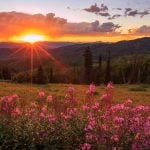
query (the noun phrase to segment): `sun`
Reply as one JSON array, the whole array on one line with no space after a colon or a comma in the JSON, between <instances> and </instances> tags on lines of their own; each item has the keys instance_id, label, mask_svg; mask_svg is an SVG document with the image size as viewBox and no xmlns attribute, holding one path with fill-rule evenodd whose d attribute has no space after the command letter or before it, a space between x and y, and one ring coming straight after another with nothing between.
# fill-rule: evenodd
<instances>
[{"instance_id":1,"label":"sun","mask_svg":"<svg viewBox=\"0 0 150 150\"><path fill-rule=\"evenodd\" d=\"M36 34L29 34L27 35L22 36L18 39L21 41L26 42L33 44L40 41L45 41L46 40L45 36Z\"/></svg>"}]
</instances>

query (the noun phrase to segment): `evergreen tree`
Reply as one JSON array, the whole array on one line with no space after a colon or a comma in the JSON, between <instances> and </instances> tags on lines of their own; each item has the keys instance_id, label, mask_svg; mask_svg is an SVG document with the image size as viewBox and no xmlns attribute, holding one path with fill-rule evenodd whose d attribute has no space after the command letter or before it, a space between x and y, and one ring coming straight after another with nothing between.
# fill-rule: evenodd
<instances>
[{"instance_id":1,"label":"evergreen tree","mask_svg":"<svg viewBox=\"0 0 150 150\"><path fill-rule=\"evenodd\" d=\"M38 68L37 75L36 73L35 79L35 83L40 84L44 84L48 83L48 78L42 66L40 65Z\"/></svg>"},{"instance_id":2,"label":"evergreen tree","mask_svg":"<svg viewBox=\"0 0 150 150\"><path fill-rule=\"evenodd\" d=\"M0 79L3 79L2 69L0 67Z\"/></svg>"},{"instance_id":3,"label":"evergreen tree","mask_svg":"<svg viewBox=\"0 0 150 150\"><path fill-rule=\"evenodd\" d=\"M88 46L85 50L83 57L84 55L84 72L85 82L88 84L92 82L92 70L93 66L92 53L89 47Z\"/></svg>"},{"instance_id":4,"label":"evergreen tree","mask_svg":"<svg viewBox=\"0 0 150 150\"><path fill-rule=\"evenodd\" d=\"M6 66L2 68L2 75L4 80L11 80L11 73L10 69Z\"/></svg>"},{"instance_id":5,"label":"evergreen tree","mask_svg":"<svg viewBox=\"0 0 150 150\"><path fill-rule=\"evenodd\" d=\"M129 83L130 84L136 83L137 82L138 74L138 67L139 69L138 64L138 59L136 54L133 58L133 61L130 74Z\"/></svg>"},{"instance_id":6,"label":"evergreen tree","mask_svg":"<svg viewBox=\"0 0 150 150\"><path fill-rule=\"evenodd\" d=\"M102 82L102 58L100 54L98 60L97 74L96 79L96 83L98 84Z\"/></svg>"},{"instance_id":7,"label":"evergreen tree","mask_svg":"<svg viewBox=\"0 0 150 150\"><path fill-rule=\"evenodd\" d=\"M54 82L53 79L53 68L52 67L48 69L48 77L49 83L53 83Z\"/></svg>"},{"instance_id":8,"label":"evergreen tree","mask_svg":"<svg viewBox=\"0 0 150 150\"><path fill-rule=\"evenodd\" d=\"M106 61L107 65L106 63L105 77L105 84L106 84L111 81L111 68L110 63L111 59L110 54L110 50L108 53L107 63Z\"/></svg>"}]
</instances>

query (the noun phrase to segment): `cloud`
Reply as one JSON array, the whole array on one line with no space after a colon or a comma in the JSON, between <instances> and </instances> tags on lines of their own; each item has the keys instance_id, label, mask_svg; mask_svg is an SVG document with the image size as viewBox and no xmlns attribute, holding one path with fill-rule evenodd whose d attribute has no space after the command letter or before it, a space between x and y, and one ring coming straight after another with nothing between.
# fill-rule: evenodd
<instances>
[{"instance_id":1,"label":"cloud","mask_svg":"<svg viewBox=\"0 0 150 150\"><path fill-rule=\"evenodd\" d=\"M63 32L67 34L79 34L94 33L114 33L116 32L117 34L116 30L120 28L120 27L122 27L117 24L111 23L113 22L108 22L100 24L99 21L95 21L91 23L84 22L80 23L69 23L65 25L62 31Z\"/></svg>"},{"instance_id":2,"label":"cloud","mask_svg":"<svg viewBox=\"0 0 150 150\"><path fill-rule=\"evenodd\" d=\"M108 20L112 20L120 17L122 16L120 14L117 14L113 15L113 16L108 18Z\"/></svg>"},{"instance_id":3,"label":"cloud","mask_svg":"<svg viewBox=\"0 0 150 150\"><path fill-rule=\"evenodd\" d=\"M127 15L128 12L133 10L131 9L133 8L125 8L125 13L123 14Z\"/></svg>"},{"instance_id":4,"label":"cloud","mask_svg":"<svg viewBox=\"0 0 150 150\"><path fill-rule=\"evenodd\" d=\"M144 26L142 26L135 31L138 33L146 33L150 34L150 26L142 25Z\"/></svg>"},{"instance_id":5,"label":"cloud","mask_svg":"<svg viewBox=\"0 0 150 150\"><path fill-rule=\"evenodd\" d=\"M110 16L110 14L108 12L108 7L106 5L102 4L99 6L97 4L96 2L93 6L92 4L89 8L82 9L88 12L93 13L97 15L104 16Z\"/></svg>"},{"instance_id":6,"label":"cloud","mask_svg":"<svg viewBox=\"0 0 150 150\"><path fill-rule=\"evenodd\" d=\"M122 10L122 8L116 8L116 10Z\"/></svg>"},{"instance_id":7,"label":"cloud","mask_svg":"<svg viewBox=\"0 0 150 150\"><path fill-rule=\"evenodd\" d=\"M115 24L111 22L105 22L107 23L103 23L100 27L100 32L115 32L117 28L118 30L120 27L122 27L117 24Z\"/></svg>"},{"instance_id":8,"label":"cloud","mask_svg":"<svg viewBox=\"0 0 150 150\"><path fill-rule=\"evenodd\" d=\"M1 33L0 31L0 36L5 36L6 38L11 36L14 35L14 36L20 34L20 33L28 31L29 29L31 30L40 32L50 34L53 36L57 35L58 31L60 27L67 23L67 20L63 18L57 17L56 18L54 13L49 13L45 15L41 14L29 14L18 12L0 12L0 27Z\"/></svg>"},{"instance_id":9,"label":"cloud","mask_svg":"<svg viewBox=\"0 0 150 150\"><path fill-rule=\"evenodd\" d=\"M143 35L149 35L150 37L150 26L146 25L144 25L140 27L135 29L130 29L128 30L129 34Z\"/></svg>"},{"instance_id":10,"label":"cloud","mask_svg":"<svg viewBox=\"0 0 150 150\"><path fill-rule=\"evenodd\" d=\"M0 34L0 38L4 38L7 39L13 36L15 36L28 32L36 32L44 34L55 38L63 36L69 34L77 35L80 34L84 34L101 33L110 32L114 33L120 26L115 24L111 22L108 22L100 24L100 22L96 20L97 21L91 22L81 22L79 23L69 22L65 19L64 18L56 17L54 13L49 13L45 15L41 14L29 14L18 12L0 12L0 30L1 30ZM102 14L107 16L109 14Z\"/></svg>"},{"instance_id":11,"label":"cloud","mask_svg":"<svg viewBox=\"0 0 150 150\"><path fill-rule=\"evenodd\" d=\"M140 11L138 10L132 10L132 8L125 8L125 13L124 11L125 16L133 16L134 17L140 15L138 16L142 17L146 15L149 15L150 14L149 10Z\"/></svg>"},{"instance_id":12,"label":"cloud","mask_svg":"<svg viewBox=\"0 0 150 150\"><path fill-rule=\"evenodd\" d=\"M111 15L107 12L103 13L99 13L100 17L101 16L107 17Z\"/></svg>"}]
</instances>

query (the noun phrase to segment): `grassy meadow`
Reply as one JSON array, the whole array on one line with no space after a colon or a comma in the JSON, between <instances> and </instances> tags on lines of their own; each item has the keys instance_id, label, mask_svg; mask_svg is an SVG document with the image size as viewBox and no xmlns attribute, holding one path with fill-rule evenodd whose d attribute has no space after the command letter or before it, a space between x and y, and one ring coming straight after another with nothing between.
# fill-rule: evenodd
<instances>
[{"instance_id":1,"label":"grassy meadow","mask_svg":"<svg viewBox=\"0 0 150 150\"><path fill-rule=\"evenodd\" d=\"M16 94L22 99L26 100L26 102L37 100L38 98L37 96L39 91L44 91L47 95L51 95L55 98L62 100L64 99L67 89L68 85L66 84L51 84L43 85L19 84L3 82L0 82L0 97L10 95L15 93ZM150 103L150 86L148 85L130 85L124 84L126 85L114 85L113 102L114 103L120 103L124 101L125 99L130 97L133 101L134 104L140 104L149 105ZM86 98L85 95L87 94L85 94L88 88L88 85L73 85L73 86L75 89L75 93L78 101L82 101ZM100 95L104 93L105 89L105 86L103 85L101 85L96 87L95 99L100 99Z\"/></svg>"}]
</instances>

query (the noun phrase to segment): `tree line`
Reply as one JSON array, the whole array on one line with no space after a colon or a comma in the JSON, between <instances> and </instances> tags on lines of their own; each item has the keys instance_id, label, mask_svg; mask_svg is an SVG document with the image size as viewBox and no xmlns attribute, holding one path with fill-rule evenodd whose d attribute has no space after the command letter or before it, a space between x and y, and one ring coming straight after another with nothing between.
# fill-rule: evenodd
<instances>
[{"instance_id":1,"label":"tree line","mask_svg":"<svg viewBox=\"0 0 150 150\"><path fill-rule=\"evenodd\" d=\"M138 55L126 56L118 58L112 59L111 56L111 49L108 53L107 58L108 59L104 60L102 55L97 56L97 61L93 60L93 56L91 47L86 47L84 51L83 58L83 65L78 66L78 65L71 66L64 70L57 69L53 66L51 65L47 67L47 66L40 64L37 69L34 69L32 77L29 69L29 71L20 72L16 71L16 68L11 68L6 65L7 66L4 66L0 67L0 79L5 80L10 80L14 82L21 83L25 83L31 82L39 84L54 83L66 83L87 84L92 83L92 82L96 84L102 84L102 83L106 84L110 81L120 84L124 84L129 83L127 84L144 83L150 83L150 55Z\"/></svg>"}]
</instances>

